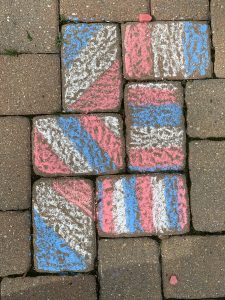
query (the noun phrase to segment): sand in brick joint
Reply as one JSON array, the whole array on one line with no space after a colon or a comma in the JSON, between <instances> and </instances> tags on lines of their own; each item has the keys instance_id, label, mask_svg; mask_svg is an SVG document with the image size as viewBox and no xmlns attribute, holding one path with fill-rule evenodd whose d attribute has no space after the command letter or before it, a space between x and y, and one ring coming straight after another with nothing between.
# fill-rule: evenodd
<instances>
[{"instance_id":1,"label":"sand in brick joint","mask_svg":"<svg viewBox=\"0 0 225 300\"><path fill-rule=\"evenodd\" d=\"M185 163L185 132L183 112L183 90L180 83L154 83L138 84L134 83L126 86L125 95L126 131L128 162L128 167L130 171L146 172L176 170L183 170Z\"/></svg>"},{"instance_id":2,"label":"sand in brick joint","mask_svg":"<svg viewBox=\"0 0 225 300\"><path fill-rule=\"evenodd\" d=\"M152 175L132 175L110 176L99 177L97 180L97 191L98 207L97 211L98 219L98 227L99 235L104 237L131 236L183 234L189 230L189 214L187 188L184 176L180 175L167 175L169 174L159 175L154 174Z\"/></svg>"},{"instance_id":3,"label":"sand in brick joint","mask_svg":"<svg viewBox=\"0 0 225 300\"><path fill-rule=\"evenodd\" d=\"M69 179L42 179L36 182L33 192L33 211L34 233L34 254L35 270L43 272L50 272L73 271L86 272L94 269L95 250L95 236L94 213L94 206L93 187L91 181L83 179Z\"/></svg>"},{"instance_id":4,"label":"sand in brick joint","mask_svg":"<svg viewBox=\"0 0 225 300\"><path fill-rule=\"evenodd\" d=\"M34 119L33 139L33 159L34 169L37 174L44 176L98 174L114 174L120 172L124 169L124 163L125 149L122 131L122 120L119 114L97 114L95 115L74 115L48 116L38 117Z\"/></svg>"},{"instance_id":5,"label":"sand in brick joint","mask_svg":"<svg viewBox=\"0 0 225 300\"><path fill-rule=\"evenodd\" d=\"M120 41L119 27L114 24L99 24L71 24L64 26L63 33L63 41L62 57L63 67L62 71L63 85L63 105L65 111L88 113L89 112L116 111L120 109L122 94L122 79Z\"/></svg>"},{"instance_id":6,"label":"sand in brick joint","mask_svg":"<svg viewBox=\"0 0 225 300\"><path fill-rule=\"evenodd\" d=\"M124 75L128 80L133 79L139 80L152 79L190 79L211 77L210 45L209 30L209 25L205 22L164 22L142 23L129 23L122 26L123 48Z\"/></svg>"}]
</instances>

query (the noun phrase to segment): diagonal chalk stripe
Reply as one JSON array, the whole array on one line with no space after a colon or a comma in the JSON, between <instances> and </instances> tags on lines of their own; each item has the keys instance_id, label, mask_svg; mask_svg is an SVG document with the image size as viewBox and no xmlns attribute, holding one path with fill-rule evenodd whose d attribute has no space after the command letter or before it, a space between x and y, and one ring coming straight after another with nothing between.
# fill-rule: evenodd
<instances>
[{"instance_id":1,"label":"diagonal chalk stripe","mask_svg":"<svg viewBox=\"0 0 225 300\"><path fill-rule=\"evenodd\" d=\"M130 131L130 141L129 146L133 148L137 148L146 149L154 147L158 148L171 147L182 147L182 146L184 139L184 131L182 128L176 127L162 127L158 128L148 127L139 127L131 126Z\"/></svg>"},{"instance_id":2,"label":"diagonal chalk stripe","mask_svg":"<svg viewBox=\"0 0 225 300\"><path fill-rule=\"evenodd\" d=\"M120 138L121 136L121 131L119 121L119 119L114 116L104 116L101 118L104 122L106 126L107 127L114 133L116 137Z\"/></svg>"},{"instance_id":3,"label":"diagonal chalk stripe","mask_svg":"<svg viewBox=\"0 0 225 300\"><path fill-rule=\"evenodd\" d=\"M94 225L92 219L84 214L80 209L70 203L54 191L53 188L48 186L45 182L41 182L36 188L36 197L34 205L34 208L41 217L45 222L47 226L51 227L64 239L67 244L79 254L83 256L87 256L91 260L91 255L89 251L92 246L92 241L94 237Z\"/></svg>"},{"instance_id":4,"label":"diagonal chalk stripe","mask_svg":"<svg viewBox=\"0 0 225 300\"><path fill-rule=\"evenodd\" d=\"M107 27L104 26L101 30L98 31L94 37L90 39L86 47L80 51L79 57L76 57L71 68L65 71L65 103L70 104L74 103L106 70L110 68L113 63L116 59L118 51L117 42L118 38L117 33L117 29L115 25L107 25Z\"/></svg>"},{"instance_id":5,"label":"diagonal chalk stripe","mask_svg":"<svg viewBox=\"0 0 225 300\"><path fill-rule=\"evenodd\" d=\"M40 133L44 136L48 143L51 147L55 154L57 154L63 162L67 165L69 165L71 170L77 173L83 173L90 172L93 170L81 153L74 148L74 146L67 137L63 134L63 130L58 126L56 119L52 118L44 118L35 120L35 126Z\"/></svg>"}]
</instances>

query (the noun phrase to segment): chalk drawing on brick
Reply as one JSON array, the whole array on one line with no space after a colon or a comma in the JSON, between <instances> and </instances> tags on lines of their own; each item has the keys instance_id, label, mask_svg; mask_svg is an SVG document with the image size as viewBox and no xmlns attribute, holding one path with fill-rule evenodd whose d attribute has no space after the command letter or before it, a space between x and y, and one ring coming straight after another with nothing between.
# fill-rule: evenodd
<instances>
[{"instance_id":1,"label":"chalk drawing on brick","mask_svg":"<svg viewBox=\"0 0 225 300\"><path fill-rule=\"evenodd\" d=\"M204 22L187 22L164 22L142 23L132 23L123 25L122 29L123 35L123 45L124 73L125 77L129 79L172 79L199 78L211 77L210 37L208 24Z\"/></svg>"},{"instance_id":2,"label":"chalk drawing on brick","mask_svg":"<svg viewBox=\"0 0 225 300\"><path fill-rule=\"evenodd\" d=\"M34 184L33 196L34 252L35 270L42 272L51 272L74 271L85 272L94 269L95 249L95 236L94 213L94 205L93 188L90 181L82 179L41 179Z\"/></svg>"},{"instance_id":3,"label":"chalk drawing on brick","mask_svg":"<svg viewBox=\"0 0 225 300\"><path fill-rule=\"evenodd\" d=\"M138 84L134 83L126 86L125 97L126 125L126 133L127 143L126 143L128 159L128 167L130 171L147 172L172 170L174 171L183 169L185 165L185 132L183 112L183 101L182 88L180 83L148 83Z\"/></svg>"},{"instance_id":4,"label":"chalk drawing on brick","mask_svg":"<svg viewBox=\"0 0 225 300\"><path fill-rule=\"evenodd\" d=\"M153 174L151 175L133 175L107 176L99 177L97 181L97 191L98 207L97 211L98 219L98 228L100 236L131 236L181 234L189 230L189 217L188 198L185 177L182 175L170 175L166 174L160 175Z\"/></svg>"},{"instance_id":5,"label":"chalk drawing on brick","mask_svg":"<svg viewBox=\"0 0 225 300\"><path fill-rule=\"evenodd\" d=\"M112 174L117 173L124 169L124 163L125 149L122 131L122 120L120 116L115 114L99 114L97 115L71 115L38 117L34 119L33 140L33 159L34 169L37 174L44 176L94 174Z\"/></svg>"},{"instance_id":6,"label":"chalk drawing on brick","mask_svg":"<svg viewBox=\"0 0 225 300\"><path fill-rule=\"evenodd\" d=\"M89 113L87 112L118 111L120 108L122 89L121 54L120 53L120 38L118 26L114 24L70 24L65 26L63 32L63 48L62 52L63 74L63 105L65 111Z\"/></svg>"}]
</instances>

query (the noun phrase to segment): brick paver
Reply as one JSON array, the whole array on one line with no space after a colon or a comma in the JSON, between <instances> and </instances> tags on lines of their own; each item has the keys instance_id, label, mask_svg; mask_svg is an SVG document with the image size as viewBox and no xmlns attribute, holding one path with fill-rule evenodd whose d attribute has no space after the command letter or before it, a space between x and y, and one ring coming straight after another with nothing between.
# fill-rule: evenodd
<instances>
[{"instance_id":1,"label":"brick paver","mask_svg":"<svg viewBox=\"0 0 225 300\"><path fill-rule=\"evenodd\" d=\"M95 236L94 213L94 206L93 187L90 181L79 179L42 179L35 183L33 194L33 215L34 237L34 266L37 271L46 272L77 271L86 272L94 269L95 251Z\"/></svg>"},{"instance_id":2,"label":"brick paver","mask_svg":"<svg viewBox=\"0 0 225 300\"><path fill-rule=\"evenodd\" d=\"M154 19L159 20L208 20L209 18L209 1L207 0L171 0L168 3L168 0L151 0L151 13Z\"/></svg>"},{"instance_id":3,"label":"brick paver","mask_svg":"<svg viewBox=\"0 0 225 300\"><path fill-rule=\"evenodd\" d=\"M121 176L110 176L100 177L97 179L98 219L98 230L100 236L114 236L112 237L123 236L161 235L176 234L181 234L189 230L189 223L188 200L185 178L181 175L152 175L148 176L142 175L123 175Z\"/></svg>"},{"instance_id":4,"label":"brick paver","mask_svg":"<svg viewBox=\"0 0 225 300\"><path fill-rule=\"evenodd\" d=\"M97 300L96 291L96 284L95 277L90 275L83 276L68 276L70 277L62 276L44 276L40 277L12 278L6 278L2 280L1 285L2 300L38 300L42 299L55 300L63 300L61 299L70 300L74 299L89 300Z\"/></svg>"},{"instance_id":5,"label":"brick paver","mask_svg":"<svg viewBox=\"0 0 225 300\"><path fill-rule=\"evenodd\" d=\"M60 61L58 55L20 55L16 57L4 56L0 56L0 66L1 64L0 73L0 98L5 100L1 101L0 112L1 115L20 115L43 114L54 113L60 111L61 107L60 84Z\"/></svg>"},{"instance_id":6,"label":"brick paver","mask_svg":"<svg viewBox=\"0 0 225 300\"><path fill-rule=\"evenodd\" d=\"M25 273L29 270L31 262L30 243L30 217L28 212L0 212L0 277L16 274L21 274Z\"/></svg>"},{"instance_id":7,"label":"brick paver","mask_svg":"<svg viewBox=\"0 0 225 300\"><path fill-rule=\"evenodd\" d=\"M163 277L164 294L166 298L187 299L195 299L225 297L225 256L224 252L225 238L224 236L206 236L202 237L198 236L190 236L188 237L173 237L162 242L162 255Z\"/></svg>"},{"instance_id":8,"label":"brick paver","mask_svg":"<svg viewBox=\"0 0 225 300\"><path fill-rule=\"evenodd\" d=\"M206 22L179 22L163 22L141 23L129 23L122 26L123 46L124 74L125 78L141 80L148 79L181 79L204 78L211 77L211 68L209 26Z\"/></svg>"},{"instance_id":9,"label":"brick paver","mask_svg":"<svg viewBox=\"0 0 225 300\"><path fill-rule=\"evenodd\" d=\"M138 21L142 14L149 14L150 6L148 0L122 0L124 1L118 0L111 1L103 0L80 0L75 2L72 0L60 0L60 13L68 19L73 21L94 22L99 22L103 21L112 22L117 22Z\"/></svg>"},{"instance_id":10,"label":"brick paver","mask_svg":"<svg viewBox=\"0 0 225 300\"><path fill-rule=\"evenodd\" d=\"M1 9L0 16L0 37L1 35L0 52L3 53L9 49L14 49L19 52L44 53L53 53L58 52L55 41L58 33L58 0L41 0L37 1L29 0L18 0L10 1L0 0L0 5Z\"/></svg>"},{"instance_id":11,"label":"brick paver","mask_svg":"<svg viewBox=\"0 0 225 300\"><path fill-rule=\"evenodd\" d=\"M136 300L148 299L161 300L159 253L158 245L155 241L145 238L140 238L138 239L120 239L112 240L103 239L99 241L99 262L100 292L100 299L138 299Z\"/></svg>"},{"instance_id":12,"label":"brick paver","mask_svg":"<svg viewBox=\"0 0 225 300\"><path fill-rule=\"evenodd\" d=\"M183 170L185 163L185 134L183 111L183 92L181 84L177 83L155 83L139 84L130 84L126 87L125 96L126 128L126 144L128 159L128 168L132 171L141 171L139 172L162 170Z\"/></svg>"},{"instance_id":13,"label":"brick paver","mask_svg":"<svg viewBox=\"0 0 225 300\"><path fill-rule=\"evenodd\" d=\"M186 86L186 96L185 98L187 106L187 116L188 132L189 136L194 137L204 138L213 137L225 137L225 80L221 79L213 79L209 80L203 80L188 82Z\"/></svg>"},{"instance_id":14,"label":"brick paver","mask_svg":"<svg viewBox=\"0 0 225 300\"><path fill-rule=\"evenodd\" d=\"M74 24L66 25L63 30L63 39L64 39L62 52L63 70L62 68L63 86L63 105L65 111L84 112L118 111L120 108L120 104L122 96L122 79L120 41L119 26L112 24L102 24Z\"/></svg>"},{"instance_id":15,"label":"brick paver","mask_svg":"<svg viewBox=\"0 0 225 300\"><path fill-rule=\"evenodd\" d=\"M122 135L122 121L120 116L115 114L98 114L89 116L81 115L76 115L39 117L34 119L33 142L33 157L34 169L36 173L45 176L68 175L117 173L124 169L124 143Z\"/></svg>"},{"instance_id":16,"label":"brick paver","mask_svg":"<svg viewBox=\"0 0 225 300\"><path fill-rule=\"evenodd\" d=\"M224 19L225 11L225 4L224 0L211 0L211 20L213 36L213 45L215 49L215 59L214 70L217 77L225 78L225 29L225 17Z\"/></svg>"},{"instance_id":17,"label":"brick paver","mask_svg":"<svg viewBox=\"0 0 225 300\"><path fill-rule=\"evenodd\" d=\"M199 231L219 232L225 230L224 200L225 186L224 168L225 168L225 141L196 141L191 143L190 143L189 163L191 182L191 194L190 196L191 200L192 220L194 228Z\"/></svg>"},{"instance_id":18,"label":"brick paver","mask_svg":"<svg viewBox=\"0 0 225 300\"><path fill-rule=\"evenodd\" d=\"M30 198L31 182L30 175L31 177L30 154L31 149L30 144L30 124L28 119L23 117L2 117L0 120L0 192L0 210L11 210L26 209L30 207Z\"/></svg>"}]
</instances>

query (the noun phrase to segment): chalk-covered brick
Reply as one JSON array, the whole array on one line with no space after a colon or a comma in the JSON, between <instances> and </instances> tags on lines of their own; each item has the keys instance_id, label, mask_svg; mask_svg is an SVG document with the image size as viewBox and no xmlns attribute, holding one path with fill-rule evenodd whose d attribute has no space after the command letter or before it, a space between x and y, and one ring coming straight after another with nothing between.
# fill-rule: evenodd
<instances>
[{"instance_id":1,"label":"chalk-covered brick","mask_svg":"<svg viewBox=\"0 0 225 300\"><path fill-rule=\"evenodd\" d=\"M62 300L60 299L69 300L75 299L86 300L97 300L96 289L96 281L94 275L79 275L77 276L48 276L26 277L8 278L4 278L1 283L1 300Z\"/></svg>"},{"instance_id":2,"label":"chalk-covered brick","mask_svg":"<svg viewBox=\"0 0 225 300\"><path fill-rule=\"evenodd\" d=\"M119 111L122 94L122 77L121 64L120 37L118 25L112 24L84 24L70 24L65 26L63 32L63 49L62 54L63 68L62 72L63 82L63 105L65 111L84 112Z\"/></svg>"},{"instance_id":3,"label":"chalk-covered brick","mask_svg":"<svg viewBox=\"0 0 225 300\"><path fill-rule=\"evenodd\" d=\"M225 78L225 16L225 4L224 0L212 0L210 1L211 7L211 21L213 37L213 45L215 49L215 62L214 67L215 75L218 77Z\"/></svg>"},{"instance_id":4,"label":"chalk-covered brick","mask_svg":"<svg viewBox=\"0 0 225 300\"><path fill-rule=\"evenodd\" d=\"M210 38L209 25L205 22L177 21L179 22L163 22L141 23L128 23L122 26L123 48L124 72L124 76L128 79L135 79L139 80L150 79L180 79L203 78L211 76Z\"/></svg>"},{"instance_id":5,"label":"chalk-covered brick","mask_svg":"<svg viewBox=\"0 0 225 300\"><path fill-rule=\"evenodd\" d=\"M28 272L31 265L30 237L30 216L28 212L17 212L0 212L0 277L3 277L11 275L16 275L23 274Z\"/></svg>"},{"instance_id":6,"label":"chalk-covered brick","mask_svg":"<svg viewBox=\"0 0 225 300\"><path fill-rule=\"evenodd\" d=\"M145 14L149 14L150 7L149 0L122 0L112 0L76 0L78 1L70 0L60 0L60 13L67 19L72 21L91 22L100 22L104 21L109 22L118 22L137 21L140 19L140 15Z\"/></svg>"},{"instance_id":7,"label":"chalk-covered brick","mask_svg":"<svg viewBox=\"0 0 225 300\"><path fill-rule=\"evenodd\" d=\"M33 212L34 234L34 261L35 269L40 272L50 272L73 271L87 272L94 269L95 249L95 235L94 212L94 206L93 187L91 181L83 179L59 178L61 179L42 179L36 182L33 191Z\"/></svg>"},{"instance_id":8,"label":"chalk-covered brick","mask_svg":"<svg viewBox=\"0 0 225 300\"><path fill-rule=\"evenodd\" d=\"M189 222L188 199L186 184L184 176L180 175L174 175L165 174L161 175L132 175L110 176L99 177L97 181L97 190L98 208L97 212L98 218L98 230L100 236L124 236L161 235L181 234L188 231L189 227Z\"/></svg>"},{"instance_id":9,"label":"chalk-covered brick","mask_svg":"<svg viewBox=\"0 0 225 300\"><path fill-rule=\"evenodd\" d=\"M225 299L225 255L224 250L225 240L225 236L219 235L217 236L200 236L172 237L169 239L162 241L162 247L161 251L162 255L162 271L164 295L166 299L207 299L221 297L220 299Z\"/></svg>"},{"instance_id":10,"label":"chalk-covered brick","mask_svg":"<svg viewBox=\"0 0 225 300\"><path fill-rule=\"evenodd\" d=\"M185 163L185 133L183 111L183 91L180 83L134 83L126 86L125 97L126 127L127 148L128 160L128 166L129 170L143 172L143 171L170 170L183 170Z\"/></svg>"},{"instance_id":11,"label":"chalk-covered brick","mask_svg":"<svg viewBox=\"0 0 225 300\"><path fill-rule=\"evenodd\" d=\"M122 135L122 120L120 116L116 114L97 114L95 115L69 115L38 117L34 119L33 134L33 159L34 169L36 173L45 176L67 175L90 174L106 174L117 173L124 169L124 160L125 152L124 141Z\"/></svg>"},{"instance_id":12,"label":"chalk-covered brick","mask_svg":"<svg viewBox=\"0 0 225 300\"><path fill-rule=\"evenodd\" d=\"M209 16L209 0L170 0L168 3L168 0L151 0L151 13L155 20L208 20Z\"/></svg>"},{"instance_id":13,"label":"chalk-covered brick","mask_svg":"<svg viewBox=\"0 0 225 300\"><path fill-rule=\"evenodd\" d=\"M146 238L135 238L129 239L101 239L99 242L98 255L99 263L98 270L100 282L100 300L107 300L122 299L126 300L135 299L139 300L146 299L154 299L161 300L161 284L159 258L159 249L157 243L153 240Z\"/></svg>"}]
</instances>

